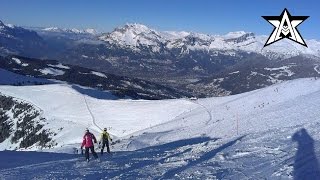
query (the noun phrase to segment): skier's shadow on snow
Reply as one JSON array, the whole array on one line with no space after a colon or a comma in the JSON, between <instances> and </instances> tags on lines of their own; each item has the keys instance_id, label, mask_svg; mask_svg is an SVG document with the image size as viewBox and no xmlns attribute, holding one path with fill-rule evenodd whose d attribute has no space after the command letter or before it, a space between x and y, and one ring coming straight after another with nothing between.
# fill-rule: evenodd
<instances>
[{"instance_id":1,"label":"skier's shadow on snow","mask_svg":"<svg viewBox=\"0 0 320 180\"><path fill-rule=\"evenodd\" d=\"M303 180L320 179L320 170L318 161L315 153L314 146L314 142L313 138L309 135L306 129L303 128L298 131L292 136L292 140L297 142L299 144L298 145L295 157L293 174L295 180Z\"/></svg>"}]
</instances>

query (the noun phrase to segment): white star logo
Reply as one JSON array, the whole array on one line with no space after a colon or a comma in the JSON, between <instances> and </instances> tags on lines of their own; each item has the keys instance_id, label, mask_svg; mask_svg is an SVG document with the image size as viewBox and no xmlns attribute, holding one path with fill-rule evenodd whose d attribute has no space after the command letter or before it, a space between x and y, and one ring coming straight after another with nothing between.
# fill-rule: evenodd
<instances>
[{"instance_id":1,"label":"white star logo","mask_svg":"<svg viewBox=\"0 0 320 180\"><path fill-rule=\"evenodd\" d=\"M272 33L268 39L264 46L265 47L269 45L282 39L287 38L302 45L308 47L297 29L297 26L301 24L304 20L305 20L310 16L291 16L287 9L284 9L281 15L279 16L262 16L262 17L275 27Z\"/></svg>"}]
</instances>

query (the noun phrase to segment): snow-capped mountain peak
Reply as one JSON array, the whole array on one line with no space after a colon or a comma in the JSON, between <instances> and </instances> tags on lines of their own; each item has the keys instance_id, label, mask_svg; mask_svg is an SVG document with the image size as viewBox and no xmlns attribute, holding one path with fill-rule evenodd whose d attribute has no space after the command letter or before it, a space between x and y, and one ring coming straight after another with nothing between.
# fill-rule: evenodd
<instances>
[{"instance_id":1,"label":"snow-capped mountain peak","mask_svg":"<svg viewBox=\"0 0 320 180\"><path fill-rule=\"evenodd\" d=\"M185 37L191 34L191 32L183 31L164 31L162 34L163 37L169 40L172 39L180 39Z\"/></svg>"},{"instance_id":2,"label":"snow-capped mountain peak","mask_svg":"<svg viewBox=\"0 0 320 180\"><path fill-rule=\"evenodd\" d=\"M157 31L151 29L144 25L134 23L136 24L127 24L123 27L116 28L115 30L110 33L107 33L101 36L100 39L101 40L114 44L115 44L121 47L129 46L135 49L136 50L140 50L136 47L143 46L156 46L160 45L160 43L164 42L164 40Z\"/></svg>"},{"instance_id":3,"label":"snow-capped mountain peak","mask_svg":"<svg viewBox=\"0 0 320 180\"><path fill-rule=\"evenodd\" d=\"M127 23L124 27L123 29L132 30L130 31L135 31L137 33L141 33L155 31L151 29L145 25L137 23Z\"/></svg>"},{"instance_id":4,"label":"snow-capped mountain peak","mask_svg":"<svg viewBox=\"0 0 320 180\"><path fill-rule=\"evenodd\" d=\"M41 46L43 42L36 32L17 26L10 24L4 24L1 20L0 22L0 39L1 43L0 45L0 49L3 48L8 50L5 53L11 53L17 51L15 48L19 48L24 50L26 47L30 48L30 49L26 50L30 52L31 47L32 48L36 46Z\"/></svg>"},{"instance_id":5,"label":"snow-capped mountain peak","mask_svg":"<svg viewBox=\"0 0 320 180\"><path fill-rule=\"evenodd\" d=\"M12 24L6 24L7 27L11 28L15 28L16 26Z\"/></svg>"},{"instance_id":6,"label":"snow-capped mountain peak","mask_svg":"<svg viewBox=\"0 0 320 180\"><path fill-rule=\"evenodd\" d=\"M92 28L89 28L84 30L86 33L92 34L94 34L92 35L98 34L97 30L96 30Z\"/></svg>"},{"instance_id":7,"label":"snow-capped mountain peak","mask_svg":"<svg viewBox=\"0 0 320 180\"><path fill-rule=\"evenodd\" d=\"M42 30L46 31L59 32L63 30L57 27L47 27L49 28L45 28Z\"/></svg>"},{"instance_id":8,"label":"snow-capped mountain peak","mask_svg":"<svg viewBox=\"0 0 320 180\"><path fill-rule=\"evenodd\" d=\"M94 29L90 28L83 30L74 28L70 29L65 28L51 27L47 27L49 28L44 28L41 30L48 32L63 33L67 33L82 34L97 34L97 31Z\"/></svg>"},{"instance_id":9,"label":"snow-capped mountain peak","mask_svg":"<svg viewBox=\"0 0 320 180\"><path fill-rule=\"evenodd\" d=\"M248 33L249 32L241 31L237 31L233 32L230 32L223 36L226 38L237 38L242 36Z\"/></svg>"},{"instance_id":10,"label":"snow-capped mountain peak","mask_svg":"<svg viewBox=\"0 0 320 180\"><path fill-rule=\"evenodd\" d=\"M73 28L69 30L72 32L77 33L83 33L85 31L81 30L74 28Z\"/></svg>"}]
</instances>

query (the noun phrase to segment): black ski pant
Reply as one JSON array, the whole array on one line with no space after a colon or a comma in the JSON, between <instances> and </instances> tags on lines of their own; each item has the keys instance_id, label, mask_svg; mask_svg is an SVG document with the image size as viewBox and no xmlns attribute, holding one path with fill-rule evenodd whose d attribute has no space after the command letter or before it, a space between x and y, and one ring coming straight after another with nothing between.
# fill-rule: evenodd
<instances>
[{"instance_id":1,"label":"black ski pant","mask_svg":"<svg viewBox=\"0 0 320 180\"><path fill-rule=\"evenodd\" d=\"M89 148L91 152L95 158L99 158L98 157L94 149L94 146L90 146L92 147L85 147L85 155L86 159L89 159Z\"/></svg>"},{"instance_id":2,"label":"black ski pant","mask_svg":"<svg viewBox=\"0 0 320 180\"><path fill-rule=\"evenodd\" d=\"M104 148L107 147L107 152L110 153L109 140L104 140L102 143L101 155L102 153L103 155Z\"/></svg>"}]
</instances>

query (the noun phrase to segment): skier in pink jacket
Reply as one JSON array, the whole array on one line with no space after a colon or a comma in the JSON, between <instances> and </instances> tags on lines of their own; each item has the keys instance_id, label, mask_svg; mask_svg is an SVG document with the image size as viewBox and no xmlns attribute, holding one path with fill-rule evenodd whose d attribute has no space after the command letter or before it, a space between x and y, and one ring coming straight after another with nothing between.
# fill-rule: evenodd
<instances>
[{"instance_id":1,"label":"skier in pink jacket","mask_svg":"<svg viewBox=\"0 0 320 180\"><path fill-rule=\"evenodd\" d=\"M90 148L91 152L95 158L99 158L98 157L94 149L94 144L92 143L97 143L97 141L95 137L92 133L89 132L89 129L86 129L86 132L83 138L83 141L81 146L81 150L82 150L84 146L85 148L85 156L87 161L89 161L89 150Z\"/></svg>"}]
</instances>

